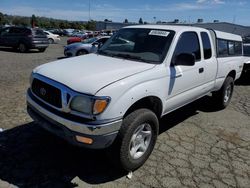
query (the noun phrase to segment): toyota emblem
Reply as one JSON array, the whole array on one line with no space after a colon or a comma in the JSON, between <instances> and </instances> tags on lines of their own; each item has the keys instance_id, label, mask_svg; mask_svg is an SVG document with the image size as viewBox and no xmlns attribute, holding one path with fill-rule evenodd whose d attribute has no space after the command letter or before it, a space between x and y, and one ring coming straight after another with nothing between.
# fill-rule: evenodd
<instances>
[{"instance_id":1,"label":"toyota emblem","mask_svg":"<svg viewBox=\"0 0 250 188\"><path fill-rule=\"evenodd\" d=\"M46 94L46 89L44 88L40 88L40 94L43 96L47 95Z\"/></svg>"}]
</instances>

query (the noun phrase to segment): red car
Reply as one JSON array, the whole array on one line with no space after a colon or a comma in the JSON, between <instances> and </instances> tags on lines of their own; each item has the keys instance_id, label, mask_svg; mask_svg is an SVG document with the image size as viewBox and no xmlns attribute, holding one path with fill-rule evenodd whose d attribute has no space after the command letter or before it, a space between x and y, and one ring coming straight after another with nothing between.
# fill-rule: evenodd
<instances>
[{"instance_id":1,"label":"red car","mask_svg":"<svg viewBox=\"0 0 250 188\"><path fill-rule=\"evenodd\" d=\"M73 43L80 42L83 40L79 37L70 37L67 41L67 43L68 45Z\"/></svg>"}]
</instances>

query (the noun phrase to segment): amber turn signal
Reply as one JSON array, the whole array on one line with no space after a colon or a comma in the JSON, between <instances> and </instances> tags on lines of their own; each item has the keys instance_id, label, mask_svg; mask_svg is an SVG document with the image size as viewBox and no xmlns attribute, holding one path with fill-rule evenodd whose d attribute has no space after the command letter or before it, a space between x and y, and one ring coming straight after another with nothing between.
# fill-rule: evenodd
<instances>
[{"instance_id":1,"label":"amber turn signal","mask_svg":"<svg viewBox=\"0 0 250 188\"><path fill-rule=\"evenodd\" d=\"M104 99L105 100L101 99L99 99L95 101L93 109L93 113L95 114L99 114L103 112L107 106L108 102L108 101Z\"/></svg>"},{"instance_id":2,"label":"amber turn signal","mask_svg":"<svg viewBox=\"0 0 250 188\"><path fill-rule=\"evenodd\" d=\"M76 139L79 143L80 142L87 144L92 144L93 143L93 139L81 136L78 136L77 134Z\"/></svg>"}]
</instances>

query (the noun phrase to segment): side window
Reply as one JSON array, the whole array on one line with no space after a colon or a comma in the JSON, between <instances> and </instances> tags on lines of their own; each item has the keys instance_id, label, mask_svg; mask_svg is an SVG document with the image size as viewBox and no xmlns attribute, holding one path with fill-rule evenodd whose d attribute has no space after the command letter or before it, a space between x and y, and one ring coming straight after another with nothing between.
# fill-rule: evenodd
<instances>
[{"instance_id":1,"label":"side window","mask_svg":"<svg viewBox=\"0 0 250 188\"><path fill-rule=\"evenodd\" d=\"M229 41L228 44L228 49L229 55L235 55L234 42L233 41Z\"/></svg>"},{"instance_id":2,"label":"side window","mask_svg":"<svg viewBox=\"0 0 250 188\"><path fill-rule=\"evenodd\" d=\"M242 55L242 43L240 42L235 42L235 46L234 51L235 49L235 55Z\"/></svg>"},{"instance_id":3,"label":"side window","mask_svg":"<svg viewBox=\"0 0 250 188\"><path fill-rule=\"evenodd\" d=\"M6 28L1 31L1 36L3 36L9 33L10 29L11 28Z\"/></svg>"},{"instance_id":4,"label":"side window","mask_svg":"<svg viewBox=\"0 0 250 188\"><path fill-rule=\"evenodd\" d=\"M218 39L217 43L218 41L218 56L227 56L228 54L228 45L226 40Z\"/></svg>"},{"instance_id":5,"label":"side window","mask_svg":"<svg viewBox=\"0 0 250 188\"><path fill-rule=\"evenodd\" d=\"M16 28L14 27L10 29L10 33L13 34L20 34L21 33L21 29L20 28Z\"/></svg>"},{"instance_id":6,"label":"side window","mask_svg":"<svg viewBox=\"0 0 250 188\"><path fill-rule=\"evenodd\" d=\"M212 54L211 44L208 34L205 32L201 32L202 43L203 45L204 59L208 59L211 58Z\"/></svg>"},{"instance_id":7,"label":"side window","mask_svg":"<svg viewBox=\"0 0 250 188\"><path fill-rule=\"evenodd\" d=\"M109 38L102 38L96 41L96 42L104 44L107 40Z\"/></svg>"},{"instance_id":8,"label":"side window","mask_svg":"<svg viewBox=\"0 0 250 188\"><path fill-rule=\"evenodd\" d=\"M201 58L200 48L199 41L197 34L194 32L184 32L180 37L176 46L175 50L172 61L173 60L179 55L184 53L189 54L193 54L195 57L195 61L199 61Z\"/></svg>"}]
</instances>

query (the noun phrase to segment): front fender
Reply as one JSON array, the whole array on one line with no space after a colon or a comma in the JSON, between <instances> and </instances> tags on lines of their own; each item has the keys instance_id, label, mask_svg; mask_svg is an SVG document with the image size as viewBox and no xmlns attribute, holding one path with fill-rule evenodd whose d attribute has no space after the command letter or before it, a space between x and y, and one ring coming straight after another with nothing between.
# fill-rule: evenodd
<instances>
[{"instance_id":1,"label":"front fender","mask_svg":"<svg viewBox=\"0 0 250 188\"><path fill-rule=\"evenodd\" d=\"M160 99L162 103L163 108L164 106L164 97L167 92L168 85L167 78L168 77L159 77L161 78L157 78L148 80L131 85L131 82L129 81L122 80L105 88L101 90L97 93L97 96L109 96L111 97L111 101L109 105L105 111L100 115L96 118L101 119L107 119L122 118L128 109L136 102L143 98L150 96L156 97ZM161 86L165 85L166 90Z\"/></svg>"}]
</instances>

